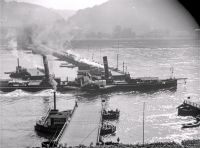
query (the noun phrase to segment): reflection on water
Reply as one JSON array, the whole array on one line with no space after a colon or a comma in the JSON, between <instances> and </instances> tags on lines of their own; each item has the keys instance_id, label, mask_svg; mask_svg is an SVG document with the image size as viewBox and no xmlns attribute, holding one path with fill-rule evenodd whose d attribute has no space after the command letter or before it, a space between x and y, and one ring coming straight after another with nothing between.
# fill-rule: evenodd
<instances>
[{"instance_id":1,"label":"reflection on water","mask_svg":"<svg viewBox=\"0 0 200 148\"><path fill-rule=\"evenodd\" d=\"M170 67L174 66L174 73L175 77L184 77L188 78L186 85L181 80L178 84L177 90L172 91L168 90L163 90L145 93L132 91L130 92L115 92L107 94L92 94L75 92L73 93L57 93L57 106L59 110L73 109L75 99L82 102L96 102L103 98L107 100L106 106L113 109L117 108L120 109L120 117L118 121L112 121L112 124L116 125L117 131L115 135L109 135L103 138L107 141L116 141L119 136L120 142L127 143L138 143L142 142L142 112L143 102L146 102L145 117L145 142L164 141L169 141L174 140L178 142L183 139L190 139L199 137L200 133L197 128L181 130L181 124L193 120L191 117L177 117L177 108L189 94L197 98L199 97L200 87L200 67L197 49L193 48L170 48L162 49L158 48L154 49L144 48L134 48L132 49L124 49L118 50L119 58L119 63L121 70L123 61L125 62L128 70L133 77L148 76L157 76L161 78L166 78L170 76ZM15 147L40 146L41 141L45 141L45 138L35 133L34 128L36 120L46 113L48 109L53 103L53 95L51 90L47 90L36 93L29 93L19 90L9 93L1 93L0 101L1 103L0 114L1 122L1 147ZM6 78L5 71L11 71L15 70L16 62L16 57L10 55L10 53L5 53L0 55L1 59L1 69L0 74L2 78ZM54 61L52 57L50 57L50 66L51 72L54 72L56 76L62 76L64 80L67 76L74 80L76 74L76 69L59 68L59 61ZM36 55L28 55L33 59L27 63L26 58L20 58L20 64L24 67L30 68L34 65L42 65L41 57ZM109 49L101 49L101 56L107 55L109 64L112 66L116 66L116 49L111 48ZM92 52L85 49L76 50L82 57L91 57ZM98 54L99 49L93 49L94 53L96 53L93 57L95 61L102 63L102 60Z\"/></svg>"}]
</instances>

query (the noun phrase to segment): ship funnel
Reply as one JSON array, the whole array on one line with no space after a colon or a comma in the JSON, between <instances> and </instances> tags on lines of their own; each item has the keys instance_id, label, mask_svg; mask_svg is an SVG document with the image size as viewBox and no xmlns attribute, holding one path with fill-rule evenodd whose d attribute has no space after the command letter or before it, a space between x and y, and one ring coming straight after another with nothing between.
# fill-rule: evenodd
<instances>
[{"instance_id":1,"label":"ship funnel","mask_svg":"<svg viewBox=\"0 0 200 148\"><path fill-rule=\"evenodd\" d=\"M54 90L54 110L56 110L56 92Z\"/></svg>"},{"instance_id":2,"label":"ship funnel","mask_svg":"<svg viewBox=\"0 0 200 148\"><path fill-rule=\"evenodd\" d=\"M108 79L109 77L108 65L107 56L104 56L103 59L104 66L105 74L105 79Z\"/></svg>"},{"instance_id":3,"label":"ship funnel","mask_svg":"<svg viewBox=\"0 0 200 148\"><path fill-rule=\"evenodd\" d=\"M17 58L17 63L19 68L19 58Z\"/></svg>"},{"instance_id":4,"label":"ship funnel","mask_svg":"<svg viewBox=\"0 0 200 148\"><path fill-rule=\"evenodd\" d=\"M43 56L43 61L45 72L45 78L49 79L49 70L47 58L44 54Z\"/></svg>"}]
</instances>

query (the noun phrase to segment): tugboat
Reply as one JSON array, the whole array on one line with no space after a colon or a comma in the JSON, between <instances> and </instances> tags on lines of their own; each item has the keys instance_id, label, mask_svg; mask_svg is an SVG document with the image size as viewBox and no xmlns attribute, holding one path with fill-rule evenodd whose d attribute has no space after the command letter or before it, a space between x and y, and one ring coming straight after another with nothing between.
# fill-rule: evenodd
<instances>
[{"instance_id":1,"label":"tugboat","mask_svg":"<svg viewBox=\"0 0 200 148\"><path fill-rule=\"evenodd\" d=\"M116 131L116 127L114 125L106 123L103 123L101 128L100 135L102 136L110 134L114 134Z\"/></svg>"},{"instance_id":2,"label":"tugboat","mask_svg":"<svg viewBox=\"0 0 200 148\"><path fill-rule=\"evenodd\" d=\"M182 128L191 128L200 126L200 115L196 116L196 121L192 123L187 123L182 125Z\"/></svg>"},{"instance_id":3,"label":"tugboat","mask_svg":"<svg viewBox=\"0 0 200 148\"><path fill-rule=\"evenodd\" d=\"M69 120L72 114L72 110L70 110L59 112L56 108L56 92L54 92L54 109L49 109L49 110L46 116L44 117L42 117L42 119L37 121L35 126L35 130L38 132L40 132L48 134L56 134L56 133L58 134L62 128L65 123L65 122Z\"/></svg>"},{"instance_id":4,"label":"tugboat","mask_svg":"<svg viewBox=\"0 0 200 148\"><path fill-rule=\"evenodd\" d=\"M191 116L195 117L199 115L200 115L200 105L197 103L189 101L190 99L190 97L188 97L186 101L185 99L184 101L181 105L177 107L178 109L178 115L181 116Z\"/></svg>"},{"instance_id":5,"label":"tugboat","mask_svg":"<svg viewBox=\"0 0 200 148\"><path fill-rule=\"evenodd\" d=\"M105 110L104 108L102 116L103 121L104 120L117 120L119 117L120 112L117 108L114 112L114 110Z\"/></svg>"},{"instance_id":6,"label":"tugboat","mask_svg":"<svg viewBox=\"0 0 200 148\"><path fill-rule=\"evenodd\" d=\"M12 72L5 72L5 74L9 74L9 77L13 79L29 80L42 80L44 78L44 74L43 70L39 69L40 68L34 69L30 69L22 68L24 67L20 66L19 62L19 59L18 57L17 62L16 71Z\"/></svg>"},{"instance_id":7,"label":"tugboat","mask_svg":"<svg viewBox=\"0 0 200 148\"><path fill-rule=\"evenodd\" d=\"M15 72L6 72L6 74L10 74L11 79L5 80L0 80L0 90L3 92L9 92L13 91L17 89L20 89L24 91L32 92L36 92L48 89L53 89L61 92L66 91L70 91L77 90L80 88L78 84L75 82L61 81L61 79L60 78L56 78L52 75L50 75L49 70L47 58L45 55L43 55L44 73L41 69L37 69L37 71L33 70L34 69L30 70L33 72L29 73L30 69L28 70L19 66L19 62L18 60L18 65ZM37 73L39 71L41 71L42 75Z\"/></svg>"},{"instance_id":8,"label":"tugboat","mask_svg":"<svg viewBox=\"0 0 200 148\"><path fill-rule=\"evenodd\" d=\"M15 78L8 81L6 85L5 83L3 86L0 86L0 90L4 92L9 92L14 90L19 89L30 92L35 92L40 91L46 89L53 89L56 85L57 82L54 79L49 73L47 58L44 54L43 56L43 60L45 71L45 75L37 76L32 76L26 72L28 71L20 66L18 61L18 65L16 68L16 72L10 73L10 76Z\"/></svg>"}]
</instances>

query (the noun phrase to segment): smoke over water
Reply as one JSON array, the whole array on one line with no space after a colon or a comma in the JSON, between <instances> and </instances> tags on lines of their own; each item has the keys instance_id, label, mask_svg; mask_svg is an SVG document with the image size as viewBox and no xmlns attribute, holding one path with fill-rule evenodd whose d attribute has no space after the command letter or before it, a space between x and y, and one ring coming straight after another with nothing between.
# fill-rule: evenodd
<instances>
[{"instance_id":1,"label":"smoke over water","mask_svg":"<svg viewBox=\"0 0 200 148\"><path fill-rule=\"evenodd\" d=\"M68 50L65 52L67 56L73 57L75 61L82 63L86 63L85 64L100 68L104 68L102 67L104 66L98 63L93 61L89 61L88 59L82 57L78 54L72 51L72 50Z\"/></svg>"}]
</instances>

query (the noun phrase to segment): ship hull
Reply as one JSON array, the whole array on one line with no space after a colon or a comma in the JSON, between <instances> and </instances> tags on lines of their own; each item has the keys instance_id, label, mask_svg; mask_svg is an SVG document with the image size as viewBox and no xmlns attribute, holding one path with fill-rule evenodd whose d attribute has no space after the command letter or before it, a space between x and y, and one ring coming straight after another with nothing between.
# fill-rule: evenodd
<instances>
[{"instance_id":1,"label":"ship hull","mask_svg":"<svg viewBox=\"0 0 200 148\"><path fill-rule=\"evenodd\" d=\"M115 87L116 85L116 89L121 89L119 90L128 89L136 91L142 91L155 90L169 88L176 88L177 86L177 80L175 79L173 80L166 80L160 81L156 83L143 83L137 84L131 83L133 84L129 83L131 84L118 84L120 85L116 84Z\"/></svg>"},{"instance_id":2,"label":"ship hull","mask_svg":"<svg viewBox=\"0 0 200 148\"><path fill-rule=\"evenodd\" d=\"M4 86L6 87L0 87L0 90L3 92L10 92L14 91L18 89L20 89L24 91L31 92L37 92L48 89L52 89L52 87L47 87L43 86L45 87L37 86L6 86L8 87Z\"/></svg>"},{"instance_id":3,"label":"ship hull","mask_svg":"<svg viewBox=\"0 0 200 148\"><path fill-rule=\"evenodd\" d=\"M106 87L102 87L96 88L98 87L93 88L89 87L88 88L86 87L82 88L83 91L87 91L92 93L92 92L96 93L99 92L103 93L115 91L139 91L143 92L150 91L156 91L162 89L172 90L176 90L177 88L177 79L168 79L170 80L165 80L159 81L155 83L117 83L113 83L109 85L104 86Z\"/></svg>"},{"instance_id":4,"label":"ship hull","mask_svg":"<svg viewBox=\"0 0 200 148\"><path fill-rule=\"evenodd\" d=\"M35 129L38 133L39 132L47 134L52 134L59 133L62 128L64 124L63 124L59 126L48 126L46 127L42 125L38 124L35 125Z\"/></svg>"},{"instance_id":5,"label":"ship hull","mask_svg":"<svg viewBox=\"0 0 200 148\"><path fill-rule=\"evenodd\" d=\"M115 91L150 91L162 89L171 89L175 90L177 87L177 79L168 79L170 80L165 80L159 81L155 83L122 83L116 84L118 83L109 84L104 87L99 87L91 88L93 87L86 88L88 87L83 88L65 85L58 85L57 87L57 91L63 92L76 90L80 90L89 92L94 93L103 93ZM11 92L17 89L20 89L24 91L31 92L37 92L48 89L54 89L50 86L42 86L38 85L30 86L7 86L3 85L5 86L0 86L0 90L4 92Z\"/></svg>"}]
</instances>

